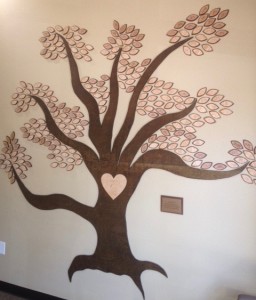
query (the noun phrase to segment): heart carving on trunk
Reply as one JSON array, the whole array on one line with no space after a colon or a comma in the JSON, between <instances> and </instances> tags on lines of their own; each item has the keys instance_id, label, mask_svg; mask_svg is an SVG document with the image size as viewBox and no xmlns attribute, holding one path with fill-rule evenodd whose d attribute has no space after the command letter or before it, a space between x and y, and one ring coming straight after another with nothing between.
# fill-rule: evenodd
<instances>
[{"instance_id":1,"label":"heart carving on trunk","mask_svg":"<svg viewBox=\"0 0 256 300\"><path fill-rule=\"evenodd\" d=\"M119 196L123 191L125 188L127 184L127 180L125 176L121 174L117 174L114 178L111 174L108 173L106 173L102 175L101 180L103 186L105 190L108 194L113 200Z\"/></svg>"}]
</instances>

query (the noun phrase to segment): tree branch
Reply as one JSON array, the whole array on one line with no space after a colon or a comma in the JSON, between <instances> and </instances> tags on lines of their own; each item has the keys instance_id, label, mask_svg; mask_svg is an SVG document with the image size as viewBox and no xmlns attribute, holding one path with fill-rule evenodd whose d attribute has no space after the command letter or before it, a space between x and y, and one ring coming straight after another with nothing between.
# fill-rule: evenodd
<instances>
[{"instance_id":1,"label":"tree branch","mask_svg":"<svg viewBox=\"0 0 256 300\"><path fill-rule=\"evenodd\" d=\"M147 152L140 157L138 159L132 166L132 170L137 176L141 177L145 171L152 168L165 170L177 175L185 177L194 179L213 180L227 178L234 176L242 172L246 168L247 164L243 165L243 166L233 170L227 171L220 171L199 169L188 166L179 156L171 152L164 150L152 150Z\"/></svg>"},{"instance_id":2,"label":"tree branch","mask_svg":"<svg viewBox=\"0 0 256 300\"><path fill-rule=\"evenodd\" d=\"M93 221L94 208L81 203L75 200L74 199L63 194L38 195L30 192L23 183L17 174L14 168L13 169L14 175L16 180L23 195L30 204L36 208L43 210L47 210L62 209L70 211L88 220L89 221Z\"/></svg>"},{"instance_id":3,"label":"tree branch","mask_svg":"<svg viewBox=\"0 0 256 300\"><path fill-rule=\"evenodd\" d=\"M95 99L82 85L80 79L78 67L71 50L69 45L65 38L59 34L58 35L62 40L65 46L69 63L71 75L71 79L72 85L74 92L87 109L88 110L90 123L89 128L89 136L98 151L100 150L99 135L101 131L101 126L99 114L99 108L97 103Z\"/></svg>"},{"instance_id":4,"label":"tree branch","mask_svg":"<svg viewBox=\"0 0 256 300\"><path fill-rule=\"evenodd\" d=\"M117 79L118 70L117 70L120 57L122 49L120 49L116 57L115 58L112 68L110 79L110 98L109 102L108 109L104 117L102 125L102 137L105 141L104 144L110 153L111 148L111 144L113 131L113 127L115 119L118 103L119 92L118 77Z\"/></svg>"},{"instance_id":5,"label":"tree branch","mask_svg":"<svg viewBox=\"0 0 256 300\"><path fill-rule=\"evenodd\" d=\"M193 37L190 37L177 43L169 47L160 53L151 63L141 77L136 86L132 95L129 105L127 114L123 124L114 142L113 151L118 158L123 146L130 132L132 126L134 122L137 104L140 94L153 73L159 66L164 60L167 57L174 51L190 40Z\"/></svg>"},{"instance_id":6,"label":"tree branch","mask_svg":"<svg viewBox=\"0 0 256 300\"><path fill-rule=\"evenodd\" d=\"M91 148L84 144L78 141L74 140L71 139L64 134L59 128L56 124L48 109L46 105L41 98L40 98L36 96L32 96L33 100L34 98L38 104L41 108L44 113L46 121L46 123L50 133L59 140L66 145L76 150L80 153L83 158L86 165L89 166L90 162L94 162L98 161L98 157L94 151Z\"/></svg>"},{"instance_id":7,"label":"tree branch","mask_svg":"<svg viewBox=\"0 0 256 300\"><path fill-rule=\"evenodd\" d=\"M132 140L126 147L121 155L120 160L120 162L126 162L129 164L131 164L137 152L143 143L147 139L154 133L165 125L169 123L174 121L179 120L184 117L191 112L194 108L196 104L196 99L194 99L194 100L190 106L181 111L176 113L172 113L164 115L151 121L145 125L140 129Z\"/></svg>"}]
</instances>

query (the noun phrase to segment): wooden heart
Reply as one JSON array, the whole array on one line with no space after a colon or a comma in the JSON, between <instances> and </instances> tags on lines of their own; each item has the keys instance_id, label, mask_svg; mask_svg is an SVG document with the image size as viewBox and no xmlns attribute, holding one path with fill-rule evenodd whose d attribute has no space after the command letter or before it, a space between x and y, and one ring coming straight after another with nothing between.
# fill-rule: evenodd
<instances>
[{"instance_id":1,"label":"wooden heart","mask_svg":"<svg viewBox=\"0 0 256 300\"><path fill-rule=\"evenodd\" d=\"M121 174L117 174L114 178L111 174L108 173L106 173L102 175L101 180L103 186L105 190L108 194L113 200L119 196L122 193L126 186L127 182L127 180L125 176Z\"/></svg>"}]
</instances>

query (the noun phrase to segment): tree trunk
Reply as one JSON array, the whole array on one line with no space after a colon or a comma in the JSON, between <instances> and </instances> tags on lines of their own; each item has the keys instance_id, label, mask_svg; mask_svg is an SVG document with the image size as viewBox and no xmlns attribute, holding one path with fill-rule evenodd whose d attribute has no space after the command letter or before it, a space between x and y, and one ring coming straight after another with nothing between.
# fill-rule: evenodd
<instances>
[{"instance_id":1,"label":"tree trunk","mask_svg":"<svg viewBox=\"0 0 256 300\"><path fill-rule=\"evenodd\" d=\"M122 201L118 199L112 199L100 188L100 195L95 210L95 219L92 221L97 233L97 245L93 255L80 255L74 258L68 272L70 280L75 272L87 269L97 269L101 271L118 275L127 275L132 279L141 292L144 298L144 293L140 277L142 272L146 270L155 270L166 276L166 272L161 267L154 263L146 261L139 261L134 257L130 248L127 232L126 215L126 208L128 201Z\"/></svg>"}]
</instances>

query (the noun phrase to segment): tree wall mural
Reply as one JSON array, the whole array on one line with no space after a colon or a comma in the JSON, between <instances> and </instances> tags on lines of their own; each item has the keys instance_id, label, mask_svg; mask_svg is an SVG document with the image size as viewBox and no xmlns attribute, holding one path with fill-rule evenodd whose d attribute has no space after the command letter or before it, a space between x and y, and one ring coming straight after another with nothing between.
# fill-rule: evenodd
<instances>
[{"instance_id":1,"label":"tree wall mural","mask_svg":"<svg viewBox=\"0 0 256 300\"><path fill-rule=\"evenodd\" d=\"M63 194L38 195L29 190L24 183L27 171L32 167L31 158L25 147L21 145L14 132L7 136L3 142L0 164L12 184L17 183L25 199L33 206L42 210L66 209L89 221L94 227L97 233L97 245L93 255L76 255L68 270L68 274L70 281L75 272L87 269L95 269L120 275L128 275L145 297L140 277L144 270L153 270L167 276L166 272L161 266L149 261L140 261L135 258L130 247L127 233L126 210L129 200L134 193L144 173L152 168L165 170L174 174L192 179L213 180L231 177L240 174L243 181L249 184L256 184L256 149L251 141L244 139L243 141L231 140L230 161L214 163L207 160L207 154L199 149L206 142L197 135L201 127L215 123L220 119L232 114L233 101L227 99L218 89L202 87L194 97L188 91L179 89L171 82L155 77L154 73L174 51L182 51L189 56L200 56L213 51L216 44L226 37L228 33L224 20L230 12L219 8L210 9L209 5L204 5L198 13L189 15L184 21L179 21L167 33L170 45L153 59L147 58L139 62L133 59L140 52L145 35L133 25L121 24L117 21L113 21L113 28L101 52L108 60L112 60L112 68L110 74L103 74L98 80L89 76L81 77L77 61L88 63L92 60L91 56L92 46L83 40L87 30L78 26L63 26L48 27L40 39L43 47L41 54L45 59L52 60L67 59L70 68L71 84L77 99L77 106L69 107L67 103L60 101L49 86L40 82L34 84L22 81L12 96L11 102L17 113L27 112L31 106L36 106L43 112L44 118L32 118L21 127L24 139L45 147L50 151L47 157L51 162L52 167L72 171L76 166L84 165L96 181L98 188L98 199L94 207L83 204ZM125 91L130 95L127 111L119 131L114 135L114 125L122 96ZM130 134L135 124L135 119L143 117L145 121L132 138ZM89 139L95 148L89 146ZM85 108L87 113L82 113Z\"/></svg>"}]
</instances>

